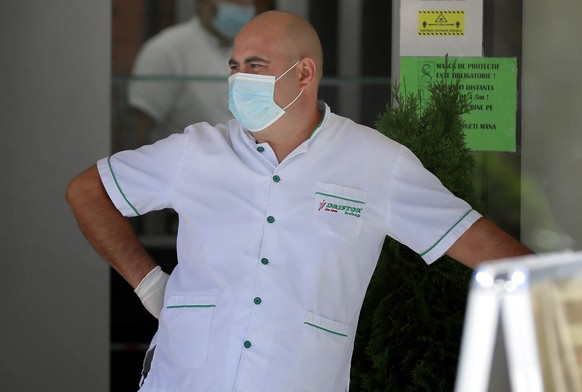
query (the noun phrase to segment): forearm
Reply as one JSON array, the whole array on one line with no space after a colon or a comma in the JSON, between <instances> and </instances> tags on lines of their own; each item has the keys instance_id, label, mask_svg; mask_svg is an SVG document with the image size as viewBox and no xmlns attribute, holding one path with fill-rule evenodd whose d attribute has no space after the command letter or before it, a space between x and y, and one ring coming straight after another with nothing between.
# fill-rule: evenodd
<instances>
[{"instance_id":1,"label":"forearm","mask_svg":"<svg viewBox=\"0 0 582 392\"><path fill-rule=\"evenodd\" d=\"M134 289L140 282L156 265L137 237L128 219L122 216L110 200L101 182L96 166L92 166L73 180L67 190L67 198L81 230L90 243L103 259L107 261Z\"/></svg>"},{"instance_id":2,"label":"forearm","mask_svg":"<svg viewBox=\"0 0 582 392\"><path fill-rule=\"evenodd\" d=\"M481 218L470 227L451 247L447 252L447 255L471 268L475 268L482 262L506 258L522 256L533 253L529 249L485 218Z\"/></svg>"}]
</instances>

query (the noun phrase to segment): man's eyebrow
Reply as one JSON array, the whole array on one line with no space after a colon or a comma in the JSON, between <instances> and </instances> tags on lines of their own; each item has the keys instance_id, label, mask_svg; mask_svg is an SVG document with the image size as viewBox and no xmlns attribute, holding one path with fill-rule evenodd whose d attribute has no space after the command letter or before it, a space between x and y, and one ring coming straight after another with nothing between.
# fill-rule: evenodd
<instances>
[{"instance_id":1,"label":"man's eyebrow","mask_svg":"<svg viewBox=\"0 0 582 392\"><path fill-rule=\"evenodd\" d=\"M263 58L257 56L253 56L246 59L245 58L245 62L246 64L254 62L269 63L270 63L269 61Z\"/></svg>"},{"instance_id":2,"label":"man's eyebrow","mask_svg":"<svg viewBox=\"0 0 582 392\"><path fill-rule=\"evenodd\" d=\"M256 56L252 56L250 57L245 59L244 62L245 64L254 63L252 62L270 63L269 61L263 58ZM230 59L229 61L229 65L237 65L240 63L239 62L233 59Z\"/></svg>"}]
</instances>

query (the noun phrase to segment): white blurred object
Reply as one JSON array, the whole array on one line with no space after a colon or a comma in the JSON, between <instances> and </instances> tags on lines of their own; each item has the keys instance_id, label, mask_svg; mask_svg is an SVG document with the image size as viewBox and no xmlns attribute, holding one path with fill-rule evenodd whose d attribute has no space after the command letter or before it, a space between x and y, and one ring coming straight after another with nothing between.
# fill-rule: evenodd
<instances>
[{"instance_id":1,"label":"white blurred object","mask_svg":"<svg viewBox=\"0 0 582 392\"><path fill-rule=\"evenodd\" d=\"M475 272L468 302L455 391L460 392L483 392L490 391L537 392L548 391L563 392L582 391L582 252L562 252L550 254L520 257L482 264ZM505 385L499 386L504 376L508 379Z\"/></svg>"}]
</instances>

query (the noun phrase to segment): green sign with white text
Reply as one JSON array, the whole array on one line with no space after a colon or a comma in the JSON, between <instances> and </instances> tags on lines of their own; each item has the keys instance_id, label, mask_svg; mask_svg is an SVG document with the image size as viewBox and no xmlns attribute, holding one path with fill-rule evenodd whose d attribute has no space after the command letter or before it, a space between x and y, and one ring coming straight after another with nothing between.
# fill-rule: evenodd
<instances>
[{"instance_id":1,"label":"green sign with white text","mask_svg":"<svg viewBox=\"0 0 582 392\"><path fill-rule=\"evenodd\" d=\"M448 58L445 68L445 57L400 57L401 93L417 93L422 102L429 98L428 84L446 78L452 82L459 79L462 92L468 94L471 100L471 112L463 116L465 124L465 140L469 148L476 151L516 151L517 76L517 63L515 58L484 58L462 57Z\"/></svg>"}]
</instances>

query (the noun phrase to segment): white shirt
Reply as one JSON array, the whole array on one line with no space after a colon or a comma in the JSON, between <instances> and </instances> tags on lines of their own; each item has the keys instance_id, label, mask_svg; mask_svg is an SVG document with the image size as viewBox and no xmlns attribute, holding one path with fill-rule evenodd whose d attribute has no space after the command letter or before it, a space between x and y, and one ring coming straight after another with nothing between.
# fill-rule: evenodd
<instances>
[{"instance_id":1,"label":"white shirt","mask_svg":"<svg viewBox=\"0 0 582 392\"><path fill-rule=\"evenodd\" d=\"M242 129L236 120L214 127L204 123L189 126L184 134L174 135L151 146L116 154L97 163L102 180L113 202L126 217L162 208L174 208L181 217L177 241L178 263L167 285L152 365L141 391L201 391L278 392L282 391L345 392L348 386L351 357L360 309L386 234L419 252L428 264L439 258L480 215L445 189L409 150L376 131L331 113L325 104L325 117L312 136L279 164L268 157L274 155L268 144L256 144L251 135Z\"/></svg>"},{"instance_id":2,"label":"white shirt","mask_svg":"<svg viewBox=\"0 0 582 392\"><path fill-rule=\"evenodd\" d=\"M155 141L174 133L183 131L186 126L197 122L206 121L212 124L223 123L234 117L228 109L228 89L227 78L230 71L228 65L231 47L220 47L219 39L204 28L196 16L190 21L169 27L145 43L138 56L134 65L133 74L142 76L153 75L154 80L135 80L130 83L128 92L130 105L143 111L157 122L152 135ZM191 76L211 78L211 80L184 80Z\"/></svg>"}]
</instances>

